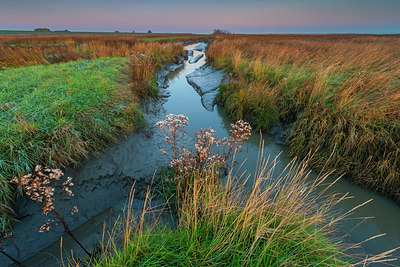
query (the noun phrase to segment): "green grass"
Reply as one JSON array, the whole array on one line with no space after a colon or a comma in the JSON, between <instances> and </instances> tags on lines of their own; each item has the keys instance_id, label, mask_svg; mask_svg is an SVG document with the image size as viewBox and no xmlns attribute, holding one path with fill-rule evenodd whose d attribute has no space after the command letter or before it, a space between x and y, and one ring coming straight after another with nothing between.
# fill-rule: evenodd
<instances>
[{"instance_id":1,"label":"green grass","mask_svg":"<svg viewBox=\"0 0 400 267\"><path fill-rule=\"evenodd\" d=\"M265 249L267 240L259 241L251 254L247 255L255 239L254 235L245 240L239 236L235 229L236 217L227 218L230 223L220 227L225 227L223 231L219 231L212 226L205 224L180 228L173 230L167 227L157 229L152 231L148 230L141 235L133 235L124 250L117 252L107 261L96 266L210 266L281 266L287 264L291 266L314 266L318 265L331 266L345 265L329 257L330 253L334 254L334 249L326 245L326 241L322 237L318 240L312 239L304 242L307 238L307 232L297 240L287 240L283 239ZM232 235L231 244L224 244L227 235ZM298 256L302 254L311 254L303 258ZM315 253L308 253L313 249ZM256 229L248 229L251 231Z\"/></svg>"},{"instance_id":2,"label":"green grass","mask_svg":"<svg viewBox=\"0 0 400 267\"><path fill-rule=\"evenodd\" d=\"M252 96L253 92L240 89L236 84L229 84L220 86L217 98L218 103L223 105L227 109L232 120L236 120L243 119L248 121L258 129L267 130L277 122L279 121L279 112L272 98L268 96ZM251 87L251 84L246 86Z\"/></svg>"},{"instance_id":3,"label":"green grass","mask_svg":"<svg viewBox=\"0 0 400 267\"><path fill-rule=\"evenodd\" d=\"M279 180L271 180L269 167L260 167L261 171L250 189L245 190L243 181L234 181L230 175L222 186L217 177L209 174L194 172L194 176L177 209L179 224L176 229L153 221L147 222L145 213L138 219L132 219L128 212L126 222L122 223L123 235L118 235L109 242L103 245L103 255L91 265L96 266L345 266L349 264L347 256L340 251L340 245L327 238L336 219L330 211L332 206L328 198L319 204L312 194L318 183L324 181L322 177L314 184L305 186L305 180L308 176L305 165L296 167L292 164L287 167L292 170ZM127 211L131 210L128 204Z\"/></svg>"},{"instance_id":4,"label":"green grass","mask_svg":"<svg viewBox=\"0 0 400 267\"><path fill-rule=\"evenodd\" d=\"M0 72L0 148L0 205L1 209L0 230L6 229L9 225L9 204L14 194L8 183L11 177L27 173L35 165L40 164L59 168L74 163L93 152L98 152L105 148L106 144L115 140L117 134L133 127L141 117L133 92L127 85L129 81L128 59L122 58L105 58L91 61L80 61L48 66L38 66L5 70Z\"/></svg>"}]
</instances>

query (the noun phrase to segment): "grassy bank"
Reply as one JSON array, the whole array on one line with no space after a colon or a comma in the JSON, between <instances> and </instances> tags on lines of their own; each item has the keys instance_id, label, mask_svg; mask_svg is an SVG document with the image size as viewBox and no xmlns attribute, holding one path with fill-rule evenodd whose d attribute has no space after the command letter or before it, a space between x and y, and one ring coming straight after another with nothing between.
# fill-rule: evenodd
<instances>
[{"instance_id":1,"label":"grassy bank","mask_svg":"<svg viewBox=\"0 0 400 267\"><path fill-rule=\"evenodd\" d=\"M1 230L6 229L9 223L10 208L9 204L13 194L7 182L11 177L25 173L36 165L59 167L77 163L79 159L91 153L100 151L121 132L131 129L140 120L141 114L137 106L138 100L149 95L156 95L158 89L156 85L156 72L163 64L177 61L179 55L183 54L182 47L169 44L152 43L145 46L139 44L130 52L131 58L107 58L90 61L79 61L55 65L17 68L0 71L0 120L5 123L0 124L0 162Z\"/></svg>"},{"instance_id":2,"label":"grassy bank","mask_svg":"<svg viewBox=\"0 0 400 267\"><path fill-rule=\"evenodd\" d=\"M397 59L400 55L400 36L317 35L272 35L264 36L220 37L210 45L208 53L211 60L216 67L225 68L231 75L231 83L221 88L219 100L228 109L233 119L244 118L265 131L278 121L290 124L291 134L287 142L293 154L303 157L311 150L317 150L316 156L310 163L316 168L327 167L340 173L344 173L354 182L382 193L400 202L400 64Z\"/></svg>"},{"instance_id":3,"label":"grassy bank","mask_svg":"<svg viewBox=\"0 0 400 267\"><path fill-rule=\"evenodd\" d=\"M93 152L99 152L120 133L130 130L136 125L142 116L137 106L141 99L150 96L156 96L158 91L156 77L156 72L166 64L178 61L179 56L185 54L181 45L163 44L156 42L148 44L141 42L125 43L117 38L106 37L94 40L87 36L82 36L68 44L58 45L59 40L53 37L38 37L23 37L20 44L35 44L35 47L23 47L26 51L16 49L8 61L0 61L2 65L12 61L15 66L42 64L46 65L7 69L0 71L0 118L1 122L0 129L0 204L1 209L0 230L4 230L9 226L10 204L13 194L8 183L9 179L16 175L20 175L30 171L35 165L43 165L58 168L77 163L82 158ZM61 64L51 64L47 61L42 61L46 55L40 48L53 49L58 53L65 47L72 57L63 57L66 62L85 58L79 49L89 49L97 60L85 61L77 61ZM37 56L29 50L39 48ZM115 55L127 57L102 58ZM77 49L78 40L82 41ZM66 37L60 37L64 42Z\"/></svg>"},{"instance_id":4,"label":"grassy bank","mask_svg":"<svg viewBox=\"0 0 400 267\"><path fill-rule=\"evenodd\" d=\"M138 109L134 92L126 86L129 82L128 75L128 60L121 58L109 58L92 61L81 61L57 65L29 67L0 71L0 132L0 173L1 185L0 189L1 203L1 230L7 226L9 213L9 202L12 197L12 192L7 181L13 176L25 173L37 164L52 166L63 166L74 163L91 152L97 152L103 149L107 143L114 140L118 132L129 129L136 124L141 115Z\"/></svg>"}]
</instances>

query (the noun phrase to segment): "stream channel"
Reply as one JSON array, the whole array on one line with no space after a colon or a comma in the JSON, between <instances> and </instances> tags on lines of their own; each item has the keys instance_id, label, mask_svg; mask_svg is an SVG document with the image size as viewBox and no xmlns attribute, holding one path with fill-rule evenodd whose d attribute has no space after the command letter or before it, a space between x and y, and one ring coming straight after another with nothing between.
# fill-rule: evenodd
<instances>
[{"instance_id":1,"label":"stream channel","mask_svg":"<svg viewBox=\"0 0 400 267\"><path fill-rule=\"evenodd\" d=\"M79 220L74 219L68 222L78 238L88 247L101 240L104 225L112 225L116 218L120 216L129 196L131 186L135 180L135 197L133 201L133 209L138 215L142 211L146 188L152 183L155 170L168 164L168 159L158 151L162 149L168 149L164 136L155 123L164 119L166 114L183 114L189 118L189 124L186 128L187 134L182 142L189 148L193 147L194 133L200 128L214 128L217 136L221 138L228 135L231 122L223 108L215 105L215 97L219 86L225 79L225 75L220 71L212 69L206 62L205 43L186 46L190 58L181 64L173 65L158 75L163 97L157 101L150 101L143 109L146 125L137 132L128 134L97 157L92 157L82 162L80 167L65 171L66 175L72 177L75 185L72 189L75 195L68 204L70 208L75 205L79 208ZM345 177L334 184L328 193L348 193L355 198L343 200L337 208L343 213L370 199L374 200L353 212L350 218L374 217L364 220L349 219L339 222L337 236L343 236L344 242L358 243L372 236L385 233L385 236L366 242L357 252L370 255L377 254L400 246L400 206L384 197L350 183ZM59 227L54 231L39 233L38 228L47 220L42 216L39 205L23 197L16 204L16 217L18 221L14 227L14 242L19 251L20 258L26 266L61 266L60 239L63 232ZM282 141L285 134L283 127L277 125L268 133L263 133L264 147L264 156L273 159L279 155L279 160L274 173L279 174L292 159L287 156L288 152ZM260 136L255 130L245 146L245 150L236 158L240 162L247 159L241 169L253 173L256 168L260 141ZM84 255L69 238L64 236L62 244L63 258L69 257L72 248L75 255ZM12 262L0 255L0 266L9 266ZM8 246L7 251L12 255L19 254L14 246ZM154 200L149 204L156 207L163 205L161 200ZM330 177L328 182L333 182L337 177ZM400 266L400 262L390 262L396 266ZM395 251L394 255L400 258L400 253ZM312 173L311 178L316 177L317 173Z\"/></svg>"}]
</instances>

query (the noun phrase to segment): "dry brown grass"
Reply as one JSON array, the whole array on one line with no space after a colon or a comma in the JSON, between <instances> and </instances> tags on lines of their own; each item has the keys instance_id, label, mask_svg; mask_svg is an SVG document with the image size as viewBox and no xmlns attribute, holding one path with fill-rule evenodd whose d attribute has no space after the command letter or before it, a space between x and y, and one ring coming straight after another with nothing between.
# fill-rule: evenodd
<instances>
[{"instance_id":1,"label":"dry brown grass","mask_svg":"<svg viewBox=\"0 0 400 267\"><path fill-rule=\"evenodd\" d=\"M158 87L155 75L157 70L161 69L164 64L178 62L178 58L185 53L182 46L170 43L162 44L157 42L153 43L137 43L132 51L130 55L130 74L132 87L138 97L156 96L158 92Z\"/></svg>"},{"instance_id":2,"label":"dry brown grass","mask_svg":"<svg viewBox=\"0 0 400 267\"><path fill-rule=\"evenodd\" d=\"M235 119L246 117L265 130L278 120L292 124L292 133L288 141L293 153L303 157L307 151L318 149L317 157L311 162L316 167L322 167L330 154L329 167L341 173L346 173L353 181L400 200L400 60L400 36L346 35L265 35L261 36L234 36L220 37L210 46L209 54L215 65L229 69L233 76L232 83L222 91L222 100Z\"/></svg>"},{"instance_id":3,"label":"dry brown grass","mask_svg":"<svg viewBox=\"0 0 400 267\"><path fill-rule=\"evenodd\" d=\"M143 39L149 40L153 39L160 43L176 42L185 40L188 38L194 38L197 36L180 34L174 35L88 35L24 35L0 36L0 69L33 65L43 65L82 59L95 59L103 57L128 57L132 51L145 51L149 43L145 43Z\"/></svg>"},{"instance_id":4,"label":"dry brown grass","mask_svg":"<svg viewBox=\"0 0 400 267\"><path fill-rule=\"evenodd\" d=\"M400 35L386 36L335 35L271 35L249 36L244 36L234 36L220 37L213 43L209 52L211 57L235 58L236 57L243 58L247 60L263 62L271 66L281 66L285 64L292 64L298 67L301 66L308 70L319 71L322 69L331 68L335 66L340 68L341 72L345 72L357 69L390 72L400 75L400 64L398 60L400 53Z\"/></svg>"}]
</instances>

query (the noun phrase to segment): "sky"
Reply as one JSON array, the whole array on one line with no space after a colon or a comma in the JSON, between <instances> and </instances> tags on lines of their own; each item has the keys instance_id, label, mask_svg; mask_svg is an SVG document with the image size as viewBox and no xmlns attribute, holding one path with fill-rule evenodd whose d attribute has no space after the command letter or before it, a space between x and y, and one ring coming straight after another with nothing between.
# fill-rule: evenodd
<instances>
[{"instance_id":1,"label":"sky","mask_svg":"<svg viewBox=\"0 0 400 267\"><path fill-rule=\"evenodd\" d=\"M19 30L31 30L37 27L46 27L53 30L90 31L130 31L142 32L150 29L154 32L174 32L211 33L214 28L225 29L235 33L400 33L400 0L252 0L200 0L194 1L166 0L0 0L0 29Z\"/></svg>"}]
</instances>

